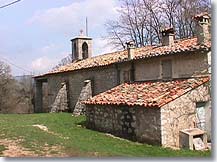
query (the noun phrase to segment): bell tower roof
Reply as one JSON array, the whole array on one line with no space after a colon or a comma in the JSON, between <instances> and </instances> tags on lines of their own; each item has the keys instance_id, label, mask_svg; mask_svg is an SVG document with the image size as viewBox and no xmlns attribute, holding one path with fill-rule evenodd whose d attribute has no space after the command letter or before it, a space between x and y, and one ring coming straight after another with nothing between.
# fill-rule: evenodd
<instances>
[{"instance_id":1,"label":"bell tower roof","mask_svg":"<svg viewBox=\"0 0 217 162\"><path fill-rule=\"evenodd\" d=\"M84 39L88 40L92 40L92 38L91 37L83 36L78 36L70 40L73 41L77 39L83 39L86 40Z\"/></svg>"},{"instance_id":2,"label":"bell tower roof","mask_svg":"<svg viewBox=\"0 0 217 162\"><path fill-rule=\"evenodd\" d=\"M74 37L76 38L71 39L71 41L75 40L76 39L81 39L92 40L92 38L85 35L84 36L84 32L81 28L79 36Z\"/></svg>"}]
</instances>

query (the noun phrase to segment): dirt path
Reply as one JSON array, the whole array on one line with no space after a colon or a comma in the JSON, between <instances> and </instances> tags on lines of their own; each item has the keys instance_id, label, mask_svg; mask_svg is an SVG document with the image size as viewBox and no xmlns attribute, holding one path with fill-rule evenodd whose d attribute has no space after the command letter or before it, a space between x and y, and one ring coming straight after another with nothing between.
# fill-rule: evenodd
<instances>
[{"instance_id":1,"label":"dirt path","mask_svg":"<svg viewBox=\"0 0 217 162\"><path fill-rule=\"evenodd\" d=\"M0 139L0 145L2 145L7 149L3 151L3 156L6 157L33 157L38 156L33 153L35 152L29 151L27 150L22 147L17 143L21 142L18 140L16 141L4 139Z\"/></svg>"},{"instance_id":2,"label":"dirt path","mask_svg":"<svg viewBox=\"0 0 217 162\"><path fill-rule=\"evenodd\" d=\"M21 146L20 142L23 140L16 140L0 139L0 145L2 145L7 149L2 152L4 154L1 156L6 157L68 157L68 155L60 152L61 148L57 146L48 147L46 144L43 149L43 150L44 151L39 154L37 154L33 151L31 151ZM51 153L54 151L58 152L58 154L56 153Z\"/></svg>"},{"instance_id":3,"label":"dirt path","mask_svg":"<svg viewBox=\"0 0 217 162\"><path fill-rule=\"evenodd\" d=\"M62 150L61 146L49 146L49 145L45 143L44 146L41 147L35 150L30 150L26 148L25 148L20 144L24 141L21 139L16 140L6 139L0 139L0 145L4 146L6 148L2 153L4 154L0 156L7 157L69 157L69 155L65 154ZM60 138L68 139L68 137L64 137L61 135L48 130L48 129L46 126L38 124L34 125L31 125L37 129L39 129L48 133L56 136ZM76 154L75 155L76 157Z\"/></svg>"}]
</instances>

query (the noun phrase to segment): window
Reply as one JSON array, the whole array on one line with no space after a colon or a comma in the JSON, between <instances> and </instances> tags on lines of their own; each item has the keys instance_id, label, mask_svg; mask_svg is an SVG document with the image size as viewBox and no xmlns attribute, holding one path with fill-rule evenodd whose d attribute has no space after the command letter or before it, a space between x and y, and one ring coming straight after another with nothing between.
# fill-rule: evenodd
<instances>
[{"instance_id":1,"label":"window","mask_svg":"<svg viewBox=\"0 0 217 162\"><path fill-rule=\"evenodd\" d=\"M205 130L206 119L205 116L205 107L206 103L204 102L200 102L196 103L196 111L197 123L196 124L199 129Z\"/></svg>"},{"instance_id":2,"label":"window","mask_svg":"<svg viewBox=\"0 0 217 162\"><path fill-rule=\"evenodd\" d=\"M171 79L172 77L172 61L170 60L162 60L161 64L162 66L162 78L165 79Z\"/></svg>"},{"instance_id":3,"label":"window","mask_svg":"<svg viewBox=\"0 0 217 162\"><path fill-rule=\"evenodd\" d=\"M85 41L82 45L82 58L84 59L88 58L88 46L86 42Z\"/></svg>"},{"instance_id":4,"label":"window","mask_svg":"<svg viewBox=\"0 0 217 162\"><path fill-rule=\"evenodd\" d=\"M129 82L130 80L130 70L128 71L124 71L123 74L123 78L124 82Z\"/></svg>"}]
</instances>

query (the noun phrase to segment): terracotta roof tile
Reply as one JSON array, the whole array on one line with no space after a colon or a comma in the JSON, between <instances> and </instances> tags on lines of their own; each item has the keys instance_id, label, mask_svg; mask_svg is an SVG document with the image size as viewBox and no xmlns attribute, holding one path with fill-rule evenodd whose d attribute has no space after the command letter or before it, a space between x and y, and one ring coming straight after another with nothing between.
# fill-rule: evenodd
<instances>
[{"instance_id":1,"label":"terracotta roof tile","mask_svg":"<svg viewBox=\"0 0 217 162\"><path fill-rule=\"evenodd\" d=\"M199 78L182 79L178 79L171 81L152 81L132 83L125 83L113 88L112 89L97 95L84 102L86 104L112 105L125 105L132 106L155 107L161 107L166 104L175 99L195 88L209 81L211 79L208 77L201 77Z\"/></svg>"},{"instance_id":2,"label":"terracotta roof tile","mask_svg":"<svg viewBox=\"0 0 217 162\"><path fill-rule=\"evenodd\" d=\"M135 55L134 59L140 59L159 56L173 54L178 53L186 51L194 51L199 49L204 50L209 50L211 47L211 42L207 42L206 44L201 45L197 44L197 40L196 38L192 38L190 39L178 40L171 46L149 46L138 48L135 49ZM59 73L89 68L109 65L115 63L121 62L128 61L128 55L126 50L122 51L107 54L101 55L95 57L89 58L79 61L60 67L56 70L49 72L45 74L41 75L42 76ZM40 76L36 76L36 77L40 77Z\"/></svg>"}]
</instances>

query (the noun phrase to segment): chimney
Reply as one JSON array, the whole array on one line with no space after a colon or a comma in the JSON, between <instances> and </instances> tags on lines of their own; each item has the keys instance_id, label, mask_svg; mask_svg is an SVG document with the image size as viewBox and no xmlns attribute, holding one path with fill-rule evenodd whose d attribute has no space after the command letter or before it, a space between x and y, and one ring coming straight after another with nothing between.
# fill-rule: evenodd
<instances>
[{"instance_id":1,"label":"chimney","mask_svg":"<svg viewBox=\"0 0 217 162\"><path fill-rule=\"evenodd\" d=\"M128 59L130 60L134 58L135 50L135 46L133 41L128 41L130 42L126 42L128 54Z\"/></svg>"},{"instance_id":2,"label":"chimney","mask_svg":"<svg viewBox=\"0 0 217 162\"><path fill-rule=\"evenodd\" d=\"M211 36L210 32L211 28L209 27L211 27L210 23L211 17L207 12L203 13L202 13L194 16L194 20L196 21L196 30L197 42L198 44L202 44L206 43L206 42L211 40Z\"/></svg>"},{"instance_id":3,"label":"chimney","mask_svg":"<svg viewBox=\"0 0 217 162\"><path fill-rule=\"evenodd\" d=\"M171 27L167 28L166 28L160 31L162 35L162 45L165 46L170 46L174 44L174 38L175 34L174 33L174 29Z\"/></svg>"}]
</instances>

